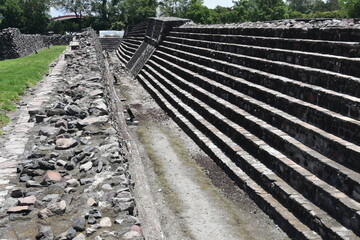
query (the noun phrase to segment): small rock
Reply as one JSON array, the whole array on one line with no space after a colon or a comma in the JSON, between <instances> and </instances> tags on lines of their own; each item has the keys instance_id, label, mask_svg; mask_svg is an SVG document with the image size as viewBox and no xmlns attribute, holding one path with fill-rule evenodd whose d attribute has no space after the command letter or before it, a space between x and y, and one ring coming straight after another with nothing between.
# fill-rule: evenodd
<instances>
[{"instance_id":1,"label":"small rock","mask_svg":"<svg viewBox=\"0 0 360 240\"><path fill-rule=\"evenodd\" d=\"M11 194L11 197L15 198L19 198L25 196L25 193L22 189L18 188L13 190L12 189L10 196Z\"/></svg>"},{"instance_id":2,"label":"small rock","mask_svg":"<svg viewBox=\"0 0 360 240\"><path fill-rule=\"evenodd\" d=\"M93 164L91 161L88 162L80 166L80 172L82 170L86 172L87 171L88 171L92 168Z\"/></svg>"},{"instance_id":3,"label":"small rock","mask_svg":"<svg viewBox=\"0 0 360 240\"><path fill-rule=\"evenodd\" d=\"M96 229L91 228L87 228L86 231L86 235L89 236L96 232Z\"/></svg>"},{"instance_id":4,"label":"small rock","mask_svg":"<svg viewBox=\"0 0 360 240\"><path fill-rule=\"evenodd\" d=\"M102 95L103 93L103 91L99 89L98 89L91 91L89 94L89 96L94 97L98 95Z\"/></svg>"},{"instance_id":5,"label":"small rock","mask_svg":"<svg viewBox=\"0 0 360 240\"><path fill-rule=\"evenodd\" d=\"M57 160L56 163L56 165L62 167L66 166L67 162L63 160Z\"/></svg>"},{"instance_id":6,"label":"small rock","mask_svg":"<svg viewBox=\"0 0 360 240\"><path fill-rule=\"evenodd\" d=\"M102 218L102 216L101 212L97 209L92 209L94 210L90 210L88 214L87 213L85 217L93 216L94 218L99 219L97 218Z\"/></svg>"},{"instance_id":7,"label":"small rock","mask_svg":"<svg viewBox=\"0 0 360 240\"><path fill-rule=\"evenodd\" d=\"M54 170L55 168L54 164L49 163L45 161L41 161L43 160L39 161L38 160L39 167L40 169L47 170Z\"/></svg>"},{"instance_id":8,"label":"small rock","mask_svg":"<svg viewBox=\"0 0 360 240\"><path fill-rule=\"evenodd\" d=\"M32 180L28 180L26 183L26 187L30 188L31 187L41 187L42 185L37 182Z\"/></svg>"},{"instance_id":9,"label":"small rock","mask_svg":"<svg viewBox=\"0 0 360 240\"><path fill-rule=\"evenodd\" d=\"M52 201L54 199L59 197L59 194L49 194L45 196L42 198L43 201L48 202Z\"/></svg>"},{"instance_id":10,"label":"small rock","mask_svg":"<svg viewBox=\"0 0 360 240\"><path fill-rule=\"evenodd\" d=\"M78 180L76 179L70 179L66 181L66 186L69 187L76 187L80 186L80 184Z\"/></svg>"},{"instance_id":11,"label":"small rock","mask_svg":"<svg viewBox=\"0 0 360 240\"><path fill-rule=\"evenodd\" d=\"M46 205L43 201L37 200L36 200L34 204L34 207L38 209L42 209L46 207Z\"/></svg>"},{"instance_id":12,"label":"small rock","mask_svg":"<svg viewBox=\"0 0 360 240\"><path fill-rule=\"evenodd\" d=\"M140 227L137 225L133 225L131 228L132 231L135 231L141 233L139 234L143 234L141 227Z\"/></svg>"},{"instance_id":13,"label":"small rock","mask_svg":"<svg viewBox=\"0 0 360 240\"><path fill-rule=\"evenodd\" d=\"M87 222L89 223L87 224L95 224L96 222L96 220L94 216L92 215L91 214L88 218Z\"/></svg>"},{"instance_id":14,"label":"small rock","mask_svg":"<svg viewBox=\"0 0 360 240\"><path fill-rule=\"evenodd\" d=\"M81 232L80 234L79 234L74 238L72 239L75 240L86 240L85 234L84 236Z\"/></svg>"},{"instance_id":15,"label":"small rock","mask_svg":"<svg viewBox=\"0 0 360 240\"><path fill-rule=\"evenodd\" d=\"M102 187L103 190L111 191L113 189L110 184L104 184Z\"/></svg>"},{"instance_id":16,"label":"small rock","mask_svg":"<svg viewBox=\"0 0 360 240\"><path fill-rule=\"evenodd\" d=\"M74 105L70 105L66 107L65 110L68 115L73 115L71 116L78 115L81 111L81 110L78 106Z\"/></svg>"},{"instance_id":17,"label":"small rock","mask_svg":"<svg viewBox=\"0 0 360 240\"><path fill-rule=\"evenodd\" d=\"M59 157L60 154L56 152L51 152L49 156L51 159Z\"/></svg>"},{"instance_id":18,"label":"small rock","mask_svg":"<svg viewBox=\"0 0 360 240\"><path fill-rule=\"evenodd\" d=\"M97 236L93 239L96 240L104 240L99 236Z\"/></svg>"},{"instance_id":19,"label":"small rock","mask_svg":"<svg viewBox=\"0 0 360 240\"><path fill-rule=\"evenodd\" d=\"M31 177L27 175L23 175L19 178L20 182L26 182L31 180Z\"/></svg>"},{"instance_id":20,"label":"small rock","mask_svg":"<svg viewBox=\"0 0 360 240\"><path fill-rule=\"evenodd\" d=\"M100 220L100 225L102 228L106 227L110 227L112 226L111 219L109 217L105 217Z\"/></svg>"},{"instance_id":21,"label":"small rock","mask_svg":"<svg viewBox=\"0 0 360 240\"><path fill-rule=\"evenodd\" d=\"M14 206L16 207L12 207L7 210L7 213L27 213L31 211L29 208L29 206Z\"/></svg>"},{"instance_id":22,"label":"small rock","mask_svg":"<svg viewBox=\"0 0 360 240\"><path fill-rule=\"evenodd\" d=\"M72 148L78 145L78 143L75 139L71 138L61 138L56 140L56 149L62 150Z\"/></svg>"},{"instance_id":23,"label":"small rock","mask_svg":"<svg viewBox=\"0 0 360 240\"><path fill-rule=\"evenodd\" d=\"M70 227L67 231L66 234L66 238L69 239L73 239L76 235L76 230L74 228Z\"/></svg>"},{"instance_id":24,"label":"small rock","mask_svg":"<svg viewBox=\"0 0 360 240\"><path fill-rule=\"evenodd\" d=\"M68 162L65 167L66 170L70 171L74 169L75 168L75 164L71 162Z\"/></svg>"},{"instance_id":25,"label":"small rock","mask_svg":"<svg viewBox=\"0 0 360 240\"><path fill-rule=\"evenodd\" d=\"M21 206L27 206L34 205L35 201L36 201L36 197L32 195L33 196L29 196L24 198L19 198L18 201L18 205Z\"/></svg>"},{"instance_id":26,"label":"small rock","mask_svg":"<svg viewBox=\"0 0 360 240\"><path fill-rule=\"evenodd\" d=\"M73 223L72 227L77 231L81 232L85 230L86 229L86 225L85 218L82 218L84 217L78 219Z\"/></svg>"},{"instance_id":27,"label":"small rock","mask_svg":"<svg viewBox=\"0 0 360 240\"><path fill-rule=\"evenodd\" d=\"M54 238L52 231L50 226L40 226L38 233L35 238L38 240L53 240Z\"/></svg>"},{"instance_id":28,"label":"small rock","mask_svg":"<svg viewBox=\"0 0 360 240\"><path fill-rule=\"evenodd\" d=\"M93 178L82 178L84 179L80 179L80 184L83 185L89 184L94 182L96 180Z\"/></svg>"},{"instance_id":29,"label":"small rock","mask_svg":"<svg viewBox=\"0 0 360 240\"><path fill-rule=\"evenodd\" d=\"M90 125L96 123L106 123L108 120L108 116L100 116L98 117L90 116L83 119L78 122L79 125L84 126Z\"/></svg>"},{"instance_id":30,"label":"small rock","mask_svg":"<svg viewBox=\"0 0 360 240\"><path fill-rule=\"evenodd\" d=\"M89 198L87 201L87 205L92 206L97 206L98 204L93 198Z\"/></svg>"},{"instance_id":31,"label":"small rock","mask_svg":"<svg viewBox=\"0 0 360 240\"><path fill-rule=\"evenodd\" d=\"M55 171L51 171L49 170L47 171L46 171L43 177L43 180L47 182L49 181L53 181L58 182L62 180L62 177L60 173Z\"/></svg>"},{"instance_id":32,"label":"small rock","mask_svg":"<svg viewBox=\"0 0 360 240\"><path fill-rule=\"evenodd\" d=\"M64 213L66 210L66 202L67 201L63 200L59 202L51 205L48 207L40 211L39 212L38 214L39 218L45 219L52 216L56 215L60 215Z\"/></svg>"},{"instance_id":33,"label":"small rock","mask_svg":"<svg viewBox=\"0 0 360 240\"><path fill-rule=\"evenodd\" d=\"M141 234L139 232L135 231L130 231L126 233L122 236L122 239L127 240L138 240L143 239Z\"/></svg>"},{"instance_id":34,"label":"small rock","mask_svg":"<svg viewBox=\"0 0 360 240\"><path fill-rule=\"evenodd\" d=\"M68 194L75 192L76 192L76 189L72 187L68 187L64 189L64 192Z\"/></svg>"}]
</instances>

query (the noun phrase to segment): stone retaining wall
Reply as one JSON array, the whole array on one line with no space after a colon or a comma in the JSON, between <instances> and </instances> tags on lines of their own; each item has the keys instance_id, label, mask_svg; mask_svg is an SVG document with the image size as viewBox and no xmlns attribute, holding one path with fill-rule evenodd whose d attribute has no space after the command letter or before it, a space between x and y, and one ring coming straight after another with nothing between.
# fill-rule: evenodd
<instances>
[{"instance_id":1,"label":"stone retaining wall","mask_svg":"<svg viewBox=\"0 0 360 240\"><path fill-rule=\"evenodd\" d=\"M72 39L71 35L67 36L57 35L49 36L45 36L37 34L29 35L31 34L22 34L19 29L15 28L8 28L0 32L0 60L12 59L20 57L24 57L50 45L67 45Z\"/></svg>"}]
</instances>

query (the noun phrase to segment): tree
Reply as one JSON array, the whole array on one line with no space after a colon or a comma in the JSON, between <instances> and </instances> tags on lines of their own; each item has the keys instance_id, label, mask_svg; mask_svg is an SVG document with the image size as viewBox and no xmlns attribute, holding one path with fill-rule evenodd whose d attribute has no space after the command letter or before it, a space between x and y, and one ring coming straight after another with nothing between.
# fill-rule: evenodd
<instances>
[{"instance_id":1,"label":"tree","mask_svg":"<svg viewBox=\"0 0 360 240\"><path fill-rule=\"evenodd\" d=\"M347 17L356 18L360 17L360 0L341 0L340 3L342 9L344 13Z\"/></svg>"},{"instance_id":2,"label":"tree","mask_svg":"<svg viewBox=\"0 0 360 240\"><path fill-rule=\"evenodd\" d=\"M234 1L235 7L234 5L234 10L238 12L239 20L242 21L266 21L283 19L288 17L288 10L286 4L281 0L254 0L250 1L246 0L240 0L238 1Z\"/></svg>"},{"instance_id":3,"label":"tree","mask_svg":"<svg viewBox=\"0 0 360 240\"><path fill-rule=\"evenodd\" d=\"M188 18L192 20L196 23L207 24L212 24L216 22L216 12L211 10L205 6L203 4L203 0L191 0L185 11L182 15L183 17Z\"/></svg>"},{"instance_id":4,"label":"tree","mask_svg":"<svg viewBox=\"0 0 360 240\"><path fill-rule=\"evenodd\" d=\"M0 28L14 27L19 28L21 32L26 33L42 33L46 31L49 17L47 13L49 10L49 2L46 0L29 0L25 1L21 0L2 0L0 7L1 23Z\"/></svg>"},{"instance_id":5,"label":"tree","mask_svg":"<svg viewBox=\"0 0 360 240\"><path fill-rule=\"evenodd\" d=\"M155 17L156 15L156 11L158 4L156 0L125 0L121 2L120 1L119 6L120 13L118 20L126 24L127 25L131 25L139 23L146 21L150 17Z\"/></svg>"},{"instance_id":6,"label":"tree","mask_svg":"<svg viewBox=\"0 0 360 240\"><path fill-rule=\"evenodd\" d=\"M73 13L78 17L83 17L81 16L85 13L89 15L91 15L92 11L93 1L89 0L51 0L51 5L56 8L64 10L68 12L72 12Z\"/></svg>"},{"instance_id":7,"label":"tree","mask_svg":"<svg viewBox=\"0 0 360 240\"><path fill-rule=\"evenodd\" d=\"M189 0L161 0L159 3L160 11L160 15L162 16L181 17L184 13L189 4Z\"/></svg>"}]
</instances>

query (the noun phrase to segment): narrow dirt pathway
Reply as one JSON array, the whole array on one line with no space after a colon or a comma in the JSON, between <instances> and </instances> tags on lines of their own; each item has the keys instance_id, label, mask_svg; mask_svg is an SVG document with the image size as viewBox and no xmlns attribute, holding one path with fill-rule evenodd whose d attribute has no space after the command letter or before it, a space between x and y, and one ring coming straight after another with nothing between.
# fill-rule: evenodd
<instances>
[{"instance_id":1,"label":"narrow dirt pathway","mask_svg":"<svg viewBox=\"0 0 360 240\"><path fill-rule=\"evenodd\" d=\"M130 78L119 64L115 54L110 54L109 61L113 72L120 82L118 86L120 96L124 99L125 103L134 113L139 122L139 126L130 126L132 136L139 149L141 155L143 168L146 176L135 176L140 174L137 164L131 168L134 179L146 179L149 185L147 191L155 204L155 211L160 217L162 239L210 239L214 240L221 239L288 239L287 235L280 230L268 216L261 211L243 191L236 186L222 171L162 110L137 81ZM146 209L148 196L144 199L142 191L136 191L139 187L135 186L136 198L140 217L145 235L149 239L160 239L147 234L150 230L152 223L151 215L141 214L141 208Z\"/></svg>"}]
</instances>

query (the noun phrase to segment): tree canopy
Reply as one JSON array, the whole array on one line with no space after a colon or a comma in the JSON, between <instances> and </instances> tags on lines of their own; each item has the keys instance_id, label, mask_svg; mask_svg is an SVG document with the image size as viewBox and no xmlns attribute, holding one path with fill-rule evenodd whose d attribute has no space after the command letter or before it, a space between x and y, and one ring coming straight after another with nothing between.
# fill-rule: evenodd
<instances>
[{"instance_id":1,"label":"tree canopy","mask_svg":"<svg viewBox=\"0 0 360 240\"><path fill-rule=\"evenodd\" d=\"M127 25L137 24L146 20L150 17L161 16L170 16L188 18L197 23L206 24L239 22L252 21L266 21L291 18L344 17L360 17L360 0L233 0L233 7L218 7L211 9L205 6L203 0L0 0L0 28L12 27L16 27L25 33L43 33L47 31L53 31L58 33L62 33L66 31L81 31L81 28L90 26L97 30L106 29L116 29L121 30ZM61 10L72 13L82 18L73 21L55 22L49 21L49 12L51 6Z\"/></svg>"}]
</instances>

